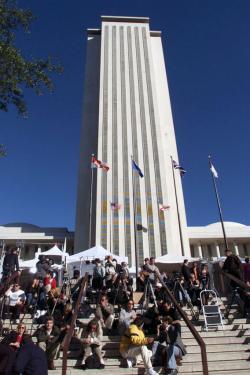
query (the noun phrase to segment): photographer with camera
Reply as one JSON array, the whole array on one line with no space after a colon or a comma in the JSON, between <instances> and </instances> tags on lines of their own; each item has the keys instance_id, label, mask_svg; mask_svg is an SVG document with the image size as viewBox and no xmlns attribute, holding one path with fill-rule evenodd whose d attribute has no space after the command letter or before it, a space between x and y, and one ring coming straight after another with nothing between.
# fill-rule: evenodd
<instances>
[{"instance_id":1,"label":"photographer with camera","mask_svg":"<svg viewBox=\"0 0 250 375\"><path fill-rule=\"evenodd\" d=\"M200 281L197 279L196 278L194 273L192 273L191 272L190 277L188 284L188 288L187 290L190 297L191 301L193 305L198 307L199 311L201 309L200 296L201 289L200 288Z\"/></svg>"},{"instance_id":2,"label":"photographer with camera","mask_svg":"<svg viewBox=\"0 0 250 375\"><path fill-rule=\"evenodd\" d=\"M200 276L199 274L200 289L201 291L208 290L210 287L210 276L209 274L207 265L203 265L201 271ZM205 293L202 293L202 301L203 305L207 305L208 304L209 296L209 292Z\"/></svg>"},{"instance_id":3,"label":"photographer with camera","mask_svg":"<svg viewBox=\"0 0 250 375\"><path fill-rule=\"evenodd\" d=\"M46 276L46 272L51 269L51 266L44 255L40 254L38 258L39 259L37 263L36 264L37 272L37 276L40 278L44 279Z\"/></svg>"},{"instance_id":4,"label":"photographer with camera","mask_svg":"<svg viewBox=\"0 0 250 375\"><path fill-rule=\"evenodd\" d=\"M111 288L112 286L115 282L117 277L116 267L117 265L115 260L114 263L111 255L110 255L108 256L107 256L105 264L105 283L107 287L107 288Z\"/></svg>"},{"instance_id":5,"label":"photographer with camera","mask_svg":"<svg viewBox=\"0 0 250 375\"><path fill-rule=\"evenodd\" d=\"M155 286L157 281L158 280L160 276L160 272L158 268L155 264L155 257L150 257L149 262L145 262L145 263L142 268L144 272L148 273L148 278L152 285ZM146 261L147 257L145 260Z\"/></svg>"},{"instance_id":6,"label":"photographer with camera","mask_svg":"<svg viewBox=\"0 0 250 375\"><path fill-rule=\"evenodd\" d=\"M171 301L169 300L168 300L159 305L159 316L163 318L168 316L172 318L173 322L171 323L175 324L175 327L177 327L180 334L181 336L181 318L176 308L174 307L173 306Z\"/></svg>"},{"instance_id":7,"label":"photographer with camera","mask_svg":"<svg viewBox=\"0 0 250 375\"><path fill-rule=\"evenodd\" d=\"M162 319L162 323L159 328L159 334L158 339L161 344L163 343L166 344L167 360L164 365L167 374L176 375L177 373L177 363L181 361L182 357L187 353L185 346L182 341L181 338L178 324L174 322L172 317L167 316Z\"/></svg>"}]
</instances>

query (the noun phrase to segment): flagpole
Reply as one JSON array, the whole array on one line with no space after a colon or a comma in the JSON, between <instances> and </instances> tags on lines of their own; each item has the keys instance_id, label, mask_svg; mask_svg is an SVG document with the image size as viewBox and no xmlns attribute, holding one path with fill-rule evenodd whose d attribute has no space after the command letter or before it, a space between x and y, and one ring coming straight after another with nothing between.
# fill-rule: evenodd
<instances>
[{"instance_id":1,"label":"flagpole","mask_svg":"<svg viewBox=\"0 0 250 375\"><path fill-rule=\"evenodd\" d=\"M112 216L111 201L110 204L110 252L112 255Z\"/></svg>"},{"instance_id":2,"label":"flagpole","mask_svg":"<svg viewBox=\"0 0 250 375\"><path fill-rule=\"evenodd\" d=\"M89 218L89 248L91 248L92 240L92 215L93 197L93 169L91 164L91 180L90 197L90 201ZM93 154L92 154L92 157L96 156ZM91 159L92 162L92 158Z\"/></svg>"},{"instance_id":3,"label":"flagpole","mask_svg":"<svg viewBox=\"0 0 250 375\"><path fill-rule=\"evenodd\" d=\"M183 237L182 233L180 217L179 208L177 193L176 185L175 174L173 162L173 160L172 156L170 156L171 158L172 171L174 184L175 196L176 202L177 214L179 230L180 240L181 244L181 248L182 256L184 256L184 252Z\"/></svg>"},{"instance_id":4,"label":"flagpole","mask_svg":"<svg viewBox=\"0 0 250 375\"><path fill-rule=\"evenodd\" d=\"M209 167L211 174L212 177L215 194L218 208L220 219L221 224L222 228L223 236L225 248L225 250L228 249L228 246L226 234L224 224L222 213L221 205L218 191L216 182L215 177L211 169L212 165L211 158L210 154L208 157L209 161Z\"/></svg>"},{"instance_id":5,"label":"flagpole","mask_svg":"<svg viewBox=\"0 0 250 375\"><path fill-rule=\"evenodd\" d=\"M139 263L137 247L137 236L136 217L137 206L136 199L136 190L134 172L132 167L132 184L133 198L134 224L134 238L135 256L135 262L136 274L136 278L138 275L138 271ZM131 168L133 159L132 154L131 156Z\"/></svg>"}]
</instances>

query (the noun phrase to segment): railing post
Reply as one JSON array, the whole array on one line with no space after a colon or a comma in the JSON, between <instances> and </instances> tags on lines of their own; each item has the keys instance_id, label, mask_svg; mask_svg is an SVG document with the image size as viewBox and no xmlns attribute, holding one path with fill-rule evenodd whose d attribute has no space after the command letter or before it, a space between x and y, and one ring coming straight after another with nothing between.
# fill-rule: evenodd
<instances>
[{"instance_id":1,"label":"railing post","mask_svg":"<svg viewBox=\"0 0 250 375\"><path fill-rule=\"evenodd\" d=\"M202 361L203 375L207 375L209 374L208 369L208 363L207 359L206 346L204 341L192 323L187 316L187 315L180 306L175 298L163 280L161 276L159 278L163 286L167 293L169 298L176 308L188 327L195 339L199 345L201 350L201 357Z\"/></svg>"},{"instance_id":2,"label":"railing post","mask_svg":"<svg viewBox=\"0 0 250 375\"><path fill-rule=\"evenodd\" d=\"M67 373L67 364L68 350L73 333L76 321L81 300L83 296L86 292L86 290L88 279L88 273L85 273L85 275L83 279L82 278L82 282L76 305L74 309L74 313L71 322L70 327L65 337L63 349L62 373L62 375L66 375Z\"/></svg>"}]
</instances>

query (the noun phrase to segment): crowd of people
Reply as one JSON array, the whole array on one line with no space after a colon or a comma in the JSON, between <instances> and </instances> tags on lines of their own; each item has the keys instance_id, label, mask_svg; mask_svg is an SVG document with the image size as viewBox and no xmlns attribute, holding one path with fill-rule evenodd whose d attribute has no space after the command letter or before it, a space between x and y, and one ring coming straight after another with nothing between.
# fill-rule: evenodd
<instances>
[{"instance_id":1,"label":"crowd of people","mask_svg":"<svg viewBox=\"0 0 250 375\"><path fill-rule=\"evenodd\" d=\"M181 306L186 304L194 306L200 311L201 305L208 303L209 293L204 293L201 301L200 292L210 290L210 277L207 265L194 263L191 266L186 258L179 272L175 272L171 275L159 271L154 257L146 258L133 288L133 279L125 262L119 264L109 255L104 261L97 259L85 262L90 272L87 293L78 310L78 318L92 318L86 326L79 323L74 332L72 340L77 344L78 350L75 368L82 369L90 368L103 369L105 365L102 351L103 333L120 336L120 355L126 367L133 368L141 358L147 374L152 375L156 374L154 367L164 367L167 374L176 374L186 350L181 338L181 318L177 310L173 305L165 286L169 288ZM14 282L4 291L1 307L1 319L8 319L18 325L16 329L6 333L0 344L0 374L47 374L47 369L55 370L55 360L64 344L65 337L69 330L82 282L79 270L75 269L71 279L65 274L62 286L58 287L57 275L51 266L53 262L41 255L37 264L37 272L25 286L19 283L20 274L17 254L15 249L5 257L3 271L3 284L5 288L11 278ZM241 279L249 276L249 271L242 274L238 257L227 251L227 258L222 269ZM22 317L28 313L32 315L34 324L39 324L35 331L31 328L28 333ZM134 289L142 294L140 303L135 304L133 298ZM36 338L36 344L33 343L32 337ZM245 280L248 284L250 280Z\"/></svg>"}]
</instances>

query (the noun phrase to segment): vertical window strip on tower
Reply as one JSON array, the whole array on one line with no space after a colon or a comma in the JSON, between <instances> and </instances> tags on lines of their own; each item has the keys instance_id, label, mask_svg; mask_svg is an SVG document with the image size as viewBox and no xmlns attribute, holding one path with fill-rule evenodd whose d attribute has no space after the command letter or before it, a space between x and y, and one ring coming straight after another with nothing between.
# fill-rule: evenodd
<instances>
[{"instance_id":1,"label":"vertical window strip on tower","mask_svg":"<svg viewBox=\"0 0 250 375\"><path fill-rule=\"evenodd\" d=\"M118 149L117 145L118 141L117 136L117 72L116 49L116 33L117 27L113 25L112 30L112 191L113 189L112 196L112 202L118 202ZM113 217L110 224L114 225L112 229L113 239L110 240L113 241L113 247L112 247L114 254L119 254L119 210L114 210L111 214Z\"/></svg>"},{"instance_id":2,"label":"vertical window strip on tower","mask_svg":"<svg viewBox=\"0 0 250 375\"><path fill-rule=\"evenodd\" d=\"M138 83L139 93L140 113L141 121L142 143L143 148L144 170L144 175L146 195L147 224L149 243L149 252L150 256L155 256L155 246L154 229L152 207L152 202L150 180L149 163L148 148L146 126L146 121L144 99L143 87L142 74L142 70L141 51L139 39L139 32L138 27L135 27L135 43L136 49L137 67Z\"/></svg>"},{"instance_id":3,"label":"vertical window strip on tower","mask_svg":"<svg viewBox=\"0 0 250 375\"><path fill-rule=\"evenodd\" d=\"M120 58L121 80L121 106L122 126L123 162L123 179L124 201L123 203L124 207L124 219L125 241L125 254L128 258L131 265L131 231L130 224L131 226L130 217L130 208L129 199L130 195L129 184L128 154L127 133L127 114L126 91L125 68L125 58L124 35L124 27L120 25Z\"/></svg>"},{"instance_id":4,"label":"vertical window strip on tower","mask_svg":"<svg viewBox=\"0 0 250 375\"><path fill-rule=\"evenodd\" d=\"M104 30L104 43L103 47L104 55L103 83L103 115L102 136L102 160L106 162L107 160L108 135L108 62L109 40L109 27L105 25ZM101 206L101 243L104 248L107 248L107 188L107 173L102 172L102 183Z\"/></svg>"},{"instance_id":5,"label":"vertical window strip on tower","mask_svg":"<svg viewBox=\"0 0 250 375\"><path fill-rule=\"evenodd\" d=\"M157 197L160 202L163 201L160 170L158 149L157 140L156 125L154 108L153 95L150 67L149 58L149 54L147 40L147 35L146 28L143 28L142 32L144 52L145 66L146 76L148 95L149 108L151 131L152 142L153 154L155 170L155 176ZM163 215L158 210L158 214L160 229L160 233L161 251L162 255L166 254L167 252L166 234L165 227L165 219Z\"/></svg>"},{"instance_id":6,"label":"vertical window strip on tower","mask_svg":"<svg viewBox=\"0 0 250 375\"><path fill-rule=\"evenodd\" d=\"M128 49L129 73L130 98L131 112L131 117L132 139L132 144L133 156L136 161L138 161L137 134L136 120L135 101L135 94L133 64L132 41L132 34L130 25L127 29ZM138 220L141 220L141 207L140 186L139 181L136 175L135 177L136 209L136 226ZM143 262L143 246L142 231L138 231L135 227L136 233L136 237L137 249L136 249L139 256L139 263Z\"/></svg>"}]
</instances>

